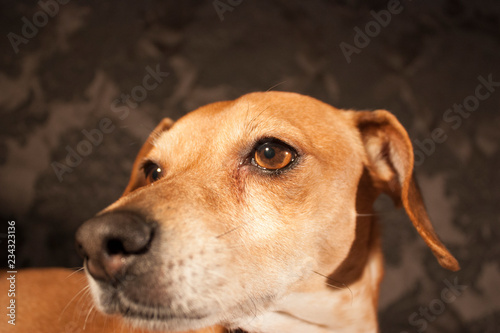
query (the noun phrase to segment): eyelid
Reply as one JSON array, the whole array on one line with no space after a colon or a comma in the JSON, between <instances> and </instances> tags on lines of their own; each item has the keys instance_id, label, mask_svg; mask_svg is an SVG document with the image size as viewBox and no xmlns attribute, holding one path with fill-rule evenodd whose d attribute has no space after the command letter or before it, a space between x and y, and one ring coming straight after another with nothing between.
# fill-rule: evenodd
<instances>
[{"instance_id":1,"label":"eyelid","mask_svg":"<svg viewBox=\"0 0 500 333\"><path fill-rule=\"evenodd\" d=\"M147 167L153 164L157 164L151 160L145 160L141 162L139 166L139 170L144 171L146 167Z\"/></svg>"},{"instance_id":2,"label":"eyelid","mask_svg":"<svg viewBox=\"0 0 500 333\"><path fill-rule=\"evenodd\" d=\"M159 166L159 164L154 161L150 160L144 160L140 165L139 170L142 171L145 176L147 176L147 172L146 174L147 169L155 166Z\"/></svg>"},{"instance_id":3,"label":"eyelid","mask_svg":"<svg viewBox=\"0 0 500 333\"><path fill-rule=\"evenodd\" d=\"M259 139L255 141L253 145L252 152L254 152L260 145L268 143L279 144L288 147L292 150L297 153L298 151L299 150L295 148L295 146L283 140L276 137L268 136Z\"/></svg>"}]
</instances>

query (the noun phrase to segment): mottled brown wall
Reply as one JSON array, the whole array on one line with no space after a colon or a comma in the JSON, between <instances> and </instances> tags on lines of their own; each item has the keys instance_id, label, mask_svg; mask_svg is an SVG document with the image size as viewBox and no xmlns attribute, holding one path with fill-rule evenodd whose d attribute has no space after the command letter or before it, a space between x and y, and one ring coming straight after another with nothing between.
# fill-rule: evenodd
<instances>
[{"instance_id":1,"label":"mottled brown wall","mask_svg":"<svg viewBox=\"0 0 500 333\"><path fill-rule=\"evenodd\" d=\"M45 17L39 4L26 1L1 1L0 8L0 219L3 233L9 219L17 220L17 266L80 266L80 261L73 248L73 235L78 225L117 198L125 187L133 158L148 133L163 116L176 118L204 103L233 98L251 91L273 88L308 94L338 107L361 109L387 108L396 114L412 136L418 161L417 174L432 218L439 234L464 267L456 275L441 269L401 211L396 211L386 199L378 203L384 230L383 234L387 273L382 289L380 312L382 332L500 332L500 210L500 64L500 3L496 1L404 1L401 5L384 1L249 1L66 1L57 8L51 7ZM73 155L71 170L57 177L53 169L54 162L67 165L68 150L93 150L80 161ZM445 303L441 292L454 284L467 286L453 289L456 298ZM92 133L96 145L81 143L87 139L82 130ZM157 72L156 81L142 81L150 71ZM220 4L234 3L222 14ZM424 314L430 306L436 314ZM364 38L359 31L372 35ZM6 254L3 241L1 255Z\"/></svg>"}]
</instances>

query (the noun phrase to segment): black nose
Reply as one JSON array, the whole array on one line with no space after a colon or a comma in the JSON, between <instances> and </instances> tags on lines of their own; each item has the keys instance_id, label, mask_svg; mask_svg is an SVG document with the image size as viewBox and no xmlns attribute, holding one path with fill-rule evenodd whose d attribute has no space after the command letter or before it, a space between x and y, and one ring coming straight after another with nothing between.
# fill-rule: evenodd
<instances>
[{"instance_id":1,"label":"black nose","mask_svg":"<svg viewBox=\"0 0 500 333\"><path fill-rule=\"evenodd\" d=\"M88 271L95 279L100 280L114 282L123 277L128 268L137 256L148 252L154 235L154 228L153 224L147 222L140 216L133 213L125 212L114 212L95 217L85 222L78 230L76 236L76 241L77 249L80 254L86 261Z\"/></svg>"}]
</instances>

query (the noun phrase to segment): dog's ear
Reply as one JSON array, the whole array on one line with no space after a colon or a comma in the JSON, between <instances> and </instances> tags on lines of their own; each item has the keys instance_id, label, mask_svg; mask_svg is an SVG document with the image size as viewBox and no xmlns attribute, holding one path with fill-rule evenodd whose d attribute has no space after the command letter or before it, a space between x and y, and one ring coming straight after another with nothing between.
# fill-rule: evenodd
<instances>
[{"instance_id":1,"label":"dog's ear","mask_svg":"<svg viewBox=\"0 0 500 333\"><path fill-rule=\"evenodd\" d=\"M145 156L146 157L153 147L154 140L163 132L169 129L173 125L174 121L169 118L164 118L151 133L146 141L141 148L134 162L129 182L122 196L123 196L144 185L145 181L140 174L141 170L140 169L141 165L144 161Z\"/></svg>"},{"instance_id":2,"label":"dog's ear","mask_svg":"<svg viewBox=\"0 0 500 333\"><path fill-rule=\"evenodd\" d=\"M455 271L460 269L458 262L450 253L437 236L430 221L419 189L413 174L413 165L414 161L413 148L409 137L406 131L393 114L383 110L376 111L354 112L354 117L361 136L366 153L366 165L375 186L392 197L396 204L402 204L417 231L433 252L442 267Z\"/></svg>"}]
</instances>

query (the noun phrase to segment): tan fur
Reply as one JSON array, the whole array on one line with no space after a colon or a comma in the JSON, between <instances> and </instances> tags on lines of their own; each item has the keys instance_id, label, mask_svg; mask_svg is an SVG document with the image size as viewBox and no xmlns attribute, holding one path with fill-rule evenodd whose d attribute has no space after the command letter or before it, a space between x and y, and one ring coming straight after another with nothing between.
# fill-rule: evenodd
<instances>
[{"instance_id":1,"label":"tan fur","mask_svg":"<svg viewBox=\"0 0 500 333\"><path fill-rule=\"evenodd\" d=\"M140 213L159 223L161 230L161 251L149 295L159 303L176 295L174 303L181 308L195 307L207 315L202 318L186 322L148 322L146 326L168 330L187 329L217 325L261 333L292 332L373 332L378 331L376 313L379 286L383 273L378 231L372 207L373 202L380 193L385 192L405 208L415 227L434 253L443 267L453 270L459 269L458 263L439 240L430 223L413 175L413 153L408 135L393 115L385 111L364 112L342 111L309 97L290 93L268 92L248 94L234 101L209 104L187 115L176 122L166 119L157 127L138 155L130 181L122 197L99 214L110 213L124 209ZM269 137L280 139L296 149L299 156L295 167L277 176L264 174L245 161L256 141ZM84 285L66 283L59 270L39 274L50 274L60 290L50 290L61 305L53 311L60 315L61 309ZM76 298L63 316L62 324L49 319L53 326L69 324L82 328L82 316L73 314L81 306L85 314L89 306ZM164 170L163 178L149 185L138 167L146 160L152 160ZM91 290L99 308L107 308L99 299L105 291L92 282ZM101 320L116 321L95 313L86 324L104 329ZM25 306L36 306L44 297L24 297ZM52 318L47 311L40 309L37 315ZM40 283L32 279L31 286Z\"/></svg>"},{"instance_id":2,"label":"tan fur","mask_svg":"<svg viewBox=\"0 0 500 333\"><path fill-rule=\"evenodd\" d=\"M76 272L68 269L54 268L47 269L24 269L16 274L16 317L15 326L7 323L6 309L0 322L0 332L35 333L145 333L143 329L133 329L130 324L123 321L120 317L104 315L95 309L95 305L90 295L86 275L82 272ZM0 304L7 306L10 300L7 295L9 287L3 271L0 283ZM223 333L223 328L213 327L196 331L196 333ZM185 333L194 333L193 330Z\"/></svg>"}]
</instances>

